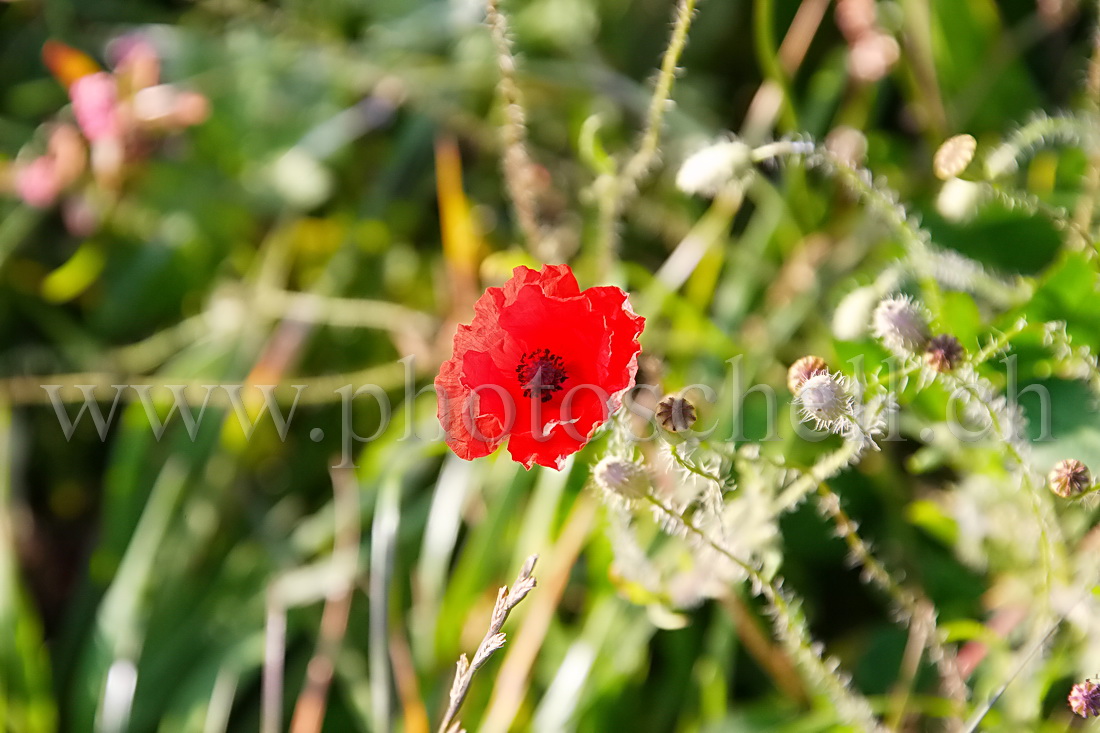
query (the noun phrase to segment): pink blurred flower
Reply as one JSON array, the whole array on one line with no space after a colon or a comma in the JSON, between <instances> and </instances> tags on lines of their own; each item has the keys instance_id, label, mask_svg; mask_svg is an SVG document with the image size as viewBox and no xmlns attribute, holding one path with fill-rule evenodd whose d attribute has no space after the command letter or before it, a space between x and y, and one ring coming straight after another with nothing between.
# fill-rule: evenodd
<instances>
[{"instance_id":1,"label":"pink blurred flower","mask_svg":"<svg viewBox=\"0 0 1100 733\"><path fill-rule=\"evenodd\" d=\"M183 90L168 84L161 84L140 90L134 96L131 103L133 118L137 124L154 129L166 130L187 127L203 122L208 115L208 102L204 96L195 92Z\"/></svg>"},{"instance_id":2,"label":"pink blurred flower","mask_svg":"<svg viewBox=\"0 0 1100 733\"><path fill-rule=\"evenodd\" d=\"M118 137L121 133L118 111L118 93L117 82L114 76L107 72L98 72L78 78L71 86L69 91L75 117L85 136L92 142Z\"/></svg>"},{"instance_id":3,"label":"pink blurred flower","mask_svg":"<svg viewBox=\"0 0 1100 733\"><path fill-rule=\"evenodd\" d=\"M53 205L61 191L54 158L48 156L41 156L25 164L17 166L14 173L14 182L17 195L27 204L36 208L47 208Z\"/></svg>"},{"instance_id":4,"label":"pink blurred flower","mask_svg":"<svg viewBox=\"0 0 1100 733\"><path fill-rule=\"evenodd\" d=\"M175 106L173 118L176 125L180 127L186 127L200 124L208 118L210 112L209 101L206 96L198 92L184 90L178 93Z\"/></svg>"},{"instance_id":5,"label":"pink blurred flower","mask_svg":"<svg viewBox=\"0 0 1100 733\"><path fill-rule=\"evenodd\" d=\"M80 193L68 196L62 201L61 208L62 219L67 230L73 235L79 237L88 237L95 233L101 223L102 213L89 197Z\"/></svg>"},{"instance_id":6,"label":"pink blurred flower","mask_svg":"<svg viewBox=\"0 0 1100 733\"><path fill-rule=\"evenodd\" d=\"M141 90L158 84L160 76L160 62L156 50L152 44L139 34L130 34L115 39L108 48L108 55L112 62L115 76L119 81L124 95L131 95Z\"/></svg>"},{"instance_id":7,"label":"pink blurred flower","mask_svg":"<svg viewBox=\"0 0 1100 733\"><path fill-rule=\"evenodd\" d=\"M1100 715L1100 686L1091 680L1087 680L1074 685L1068 697L1069 706L1075 714L1085 718Z\"/></svg>"},{"instance_id":8,"label":"pink blurred flower","mask_svg":"<svg viewBox=\"0 0 1100 733\"><path fill-rule=\"evenodd\" d=\"M79 133L72 125L60 124L51 129L46 154L15 164L13 172L13 182L16 193L28 205L40 208L52 206L63 192L79 179L86 166L86 153L83 141Z\"/></svg>"},{"instance_id":9,"label":"pink blurred flower","mask_svg":"<svg viewBox=\"0 0 1100 733\"><path fill-rule=\"evenodd\" d=\"M52 130L48 142L47 153L54 161L61 189L67 188L77 180L85 170L87 161L87 153L85 143L79 132L72 124L58 124Z\"/></svg>"},{"instance_id":10,"label":"pink blurred flower","mask_svg":"<svg viewBox=\"0 0 1100 733\"><path fill-rule=\"evenodd\" d=\"M167 84L160 84L160 61L154 46L139 33L118 37L107 49L114 70L100 71L91 59L62 44L49 41L44 49L44 57L58 79L67 84L73 113L80 131L70 127L51 142L49 160L35 163L20 174L25 184L15 187L41 205L48 205L90 165L95 182L102 188L118 192L123 185L129 165L147 156L158 137L203 122L209 114L209 102L205 96Z\"/></svg>"}]
</instances>

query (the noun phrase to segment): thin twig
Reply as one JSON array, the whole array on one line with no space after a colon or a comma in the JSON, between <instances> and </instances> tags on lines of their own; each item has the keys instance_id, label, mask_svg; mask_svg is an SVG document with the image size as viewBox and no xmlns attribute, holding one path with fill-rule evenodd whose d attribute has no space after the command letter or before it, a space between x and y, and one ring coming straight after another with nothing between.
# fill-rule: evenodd
<instances>
[{"instance_id":1,"label":"thin twig","mask_svg":"<svg viewBox=\"0 0 1100 733\"><path fill-rule=\"evenodd\" d=\"M644 132L637 150L624 167L620 181L626 191L633 189L649 171L656 160L664 116L668 107L680 57L686 45L688 33L695 9L695 0L680 0L676 8L674 25L670 40L663 57L660 70L649 105Z\"/></svg>"},{"instance_id":2,"label":"thin twig","mask_svg":"<svg viewBox=\"0 0 1100 733\"><path fill-rule=\"evenodd\" d=\"M426 313L388 301L324 296L313 293L290 291L278 288L267 289L255 302L255 306L265 315L278 319L289 317L302 321L340 327L378 329L394 331L414 330L425 335L432 333L437 326L436 318Z\"/></svg>"},{"instance_id":3,"label":"thin twig","mask_svg":"<svg viewBox=\"0 0 1100 733\"><path fill-rule=\"evenodd\" d=\"M697 466L681 456L676 445L669 443L669 451L674 461L688 472L715 483L721 488L727 483L719 476L709 472Z\"/></svg>"},{"instance_id":4,"label":"thin twig","mask_svg":"<svg viewBox=\"0 0 1100 733\"><path fill-rule=\"evenodd\" d=\"M650 101L646 121L638 147L617 175L610 175L598 182L600 191L599 201L598 232L595 241L597 248L597 266L601 279L609 276L617 241L617 225L621 213L638 191L638 186L656 161L665 113L668 107L680 57L685 47L696 4L695 0L679 0L675 11L673 28Z\"/></svg>"},{"instance_id":5,"label":"thin twig","mask_svg":"<svg viewBox=\"0 0 1100 733\"><path fill-rule=\"evenodd\" d=\"M1078 229L1091 233L1097 196L1100 192L1100 153L1093 151L1089 157L1089 167L1086 173L1082 192L1072 222ZM1090 56L1085 87L1089 111L1094 115L1100 114L1100 29L1093 29L1093 51ZM1087 246L1091 238L1086 234L1082 244Z\"/></svg>"},{"instance_id":6,"label":"thin twig","mask_svg":"<svg viewBox=\"0 0 1100 733\"><path fill-rule=\"evenodd\" d=\"M291 724L291 733L320 733L325 716L327 696L335 671L336 660L346 632L350 611L354 584L349 582L346 587L330 596L326 601L321 621L316 650L307 667L305 686L297 701ZM335 523L335 540L333 554L347 556L350 560L352 577L357 571L360 539L358 485L354 472L349 469L334 468L330 471L334 495L333 512Z\"/></svg>"},{"instance_id":7,"label":"thin twig","mask_svg":"<svg viewBox=\"0 0 1100 733\"><path fill-rule=\"evenodd\" d=\"M151 393L153 400L169 396L189 406L229 407L233 404L228 390L241 388L246 395L262 388L273 387L272 397L279 403L311 404L340 402L348 398L347 387L359 388L370 385L386 392L401 387L406 380L406 363L394 362L357 371L328 375L284 377L278 384L247 383L243 381L220 381L218 377L196 378L180 378L166 375L155 378L145 376L95 372L37 375L0 378L0 396L15 405L60 403L65 404L112 403L116 401L125 404L139 397L138 389L164 390L163 394ZM408 370L415 376L427 374L426 368L414 369L415 364L408 364ZM173 387L183 387L178 393L168 391ZM55 386L59 388L55 393L44 389ZM363 395L370 396L364 389Z\"/></svg>"},{"instance_id":8,"label":"thin twig","mask_svg":"<svg viewBox=\"0 0 1100 733\"><path fill-rule=\"evenodd\" d=\"M505 121L501 128L503 151L502 161L505 181L517 218L532 251L539 254L543 238L543 230L538 220L535 182L537 173L526 148L526 116L522 94L516 81L516 63L508 33L507 20L498 8L498 0L487 0L487 21L497 53L500 76L497 89L503 102Z\"/></svg>"},{"instance_id":9,"label":"thin twig","mask_svg":"<svg viewBox=\"0 0 1100 733\"><path fill-rule=\"evenodd\" d=\"M587 494L582 494L574 504L551 550L549 565L544 568L540 592L532 603L514 636L498 672L487 710L479 728L480 733L506 733L515 727L515 718L522 706L529 684L532 670L555 618L556 612L567 587L572 570L588 539L596 518L596 505Z\"/></svg>"},{"instance_id":10,"label":"thin twig","mask_svg":"<svg viewBox=\"0 0 1100 733\"><path fill-rule=\"evenodd\" d=\"M686 536L693 537L721 554L743 570L751 582L754 592L763 598L773 616L777 635L804 673L812 676L822 689L831 697L838 715L860 724L867 730L879 731L884 730L876 719L867 701L849 689L849 682L833 661L822 657L820 650L811 640L802 611L783 593L781 578L770 578L751 563L735 554L726 544L715 538L688 518L677 512L651 494L644 497Z\"/></svg>"},{"instance_id":11,"label":"thin twig","mask_svg":"<svg viewBox=\"0 0 1100 733\"><path fill-rule=\"evenodd\" d=\"M910 643L906 652L906 669L919 663L919 653L927 647L940 673L943 690L961 710L966 701L967 689L957 664L955 655L945 646L943 634L937 629L934 606L927 598L901 585L879 560L872 553L870 548L858 533L856 524L843 509L838 496L823 482L818 485L819 508L833 522L837 532L847 545L854 561L862 568L862 576L887 594L911 630ZM898 716L889 727L896 730L908 693L908 686L898 685L900 703L894 707L894 714ZM910 647L918 637L922 642L914 653L918 654L915 663L910 660Z\"/></svg>"},{"instance_id":12,"label":"thin twig","mask_svg":"<svg viewBox=\"0 0 1100 733\"><path fill-rule=\"evenodd\" d=\"M272 585L267 594L267 618L265 628L265 646L261 688L261 710L260 733L279 733L282 729L283 679L286 644L286 609Z\"/></svg>"},{"instance_id":13,"label":"thin twig","mask_svg":"<svg viewBox=\"0 0 1100 733\"><path fill-rule=\"evenodd\" d=\"M368 622L370 690L372 729L378 733L386 733L394 728L391 713L391 672L388 650L390 603L390 585L393 575L401 510L401 482L396 478L398 469L394 469L394 475L383 481L377 496L375 512L370 535L370 571L368 587L369 618Z\"/></svg>"},{"instance_id":14,"label":"thin twig","mask_svg":"<svg viewBox=\"0 0 1100 733\"><path fill-rule=\"evenodd\" d=\"M886 725L889 730L902 730L902 724L905 719L914 681L919 670L920 662L925 647L932 635L928 625L917 619L910 623L908 639L903 655L898 679L890 696L889 709Z\"/></svg>"},{"instance_id":15,"label":"thin twig","mask_svg":"<svg viewBox=\"0 0 1100 733\"><path fill-rule=\"evenodd\" d=\"M456 673L449 695L449 703L438 729L439 733L450 733L462 730L457 718L458 712L467 695L474 675L505 642L507 638L501 630L510 612L536 587L536 580L531 574L538 559L538 555L531 555L525 562L516 580L510 590L507 585L500 588L490 621L489 628L475 652L471 662L463 652L457 663Z\"/></svg>"},{"instance_id":16,"label":"thin twig","mask_svg":"<svg viewBox=\"0 0 1100 733\"><path fill-rule=\"evenodd\" d=\"M773 643L766 635L761 623L752 615L743 599L732 589L722 595L719 600L730 616L735 626L738 637L745 649L786 698L801 706L809 700L804 684L790 656L780 646Z\"/></svg>"},{"instance_id":17,"label":"thin twig","mask_svg":"<svg viewBox=\"0 0 1100 733\"><path fill-rule=\"evenodd\" d=\"M1027 651L1023 653L1016 668L1002 684L974 713L967 721L964 729L966 733L972 733L977 730L984 718L1028 663L1037 655L1056 632L1065 616L1063 615L1050 624L1049 629L1041 638L1037 639Z\"/></svg>"}]
</instances>

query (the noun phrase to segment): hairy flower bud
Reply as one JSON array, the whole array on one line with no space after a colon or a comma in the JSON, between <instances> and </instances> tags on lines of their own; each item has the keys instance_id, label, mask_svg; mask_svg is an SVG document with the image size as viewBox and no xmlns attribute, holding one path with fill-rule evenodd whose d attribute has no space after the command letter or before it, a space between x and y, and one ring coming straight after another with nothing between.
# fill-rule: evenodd
<instances>
[{"instance_id":1,"label":"hairy flower bud","mask_svg":"<svg viewBox=\"0 0 1100 733\"><path fill-rule=\"evenodd\" d=\"M593 470L593 477L597 485L606 492L622 499L635 500L643 497L649 492L650 482L644 468L638 463L618 457L609 456L602 459Z\"/></svg>"},{"instance_id":2,"label":"hairy flower bud","mask_svg":"<svg viewBox=\"0 0 1100 733\"><path fill-rule=\"evenodd\" d=\"M851 341L862 338L866 332L872 316L873 311L880 299L880 294L874 286L864 286L855 289L846 295L837 306L833 315L832 326L833 334L837 339Z\"/></svg>"},{"instance_id":3,"label":"hairy flower bud","mask_svg":"<svg viewBox=\"0 0 1100 733\"><path fill-rule=\"evenodd\" d=\"M1090 680L1086 680L1073 686L1067 698L1070 707L1075 714L1085 718L1100 715L1100 686Z\"/></svg>"},{"instance_id":4,"label":"hairy flower bud","mask_svg":"<svg viewBox=\"0 0 1100 733\"><path fill-rule=\"evenodd\" d=\"M955 223L962 223L971 220L977 213L982 202L987 196L987 190L979 183L959 178L952 178L944 182L935 202L935 207L939 214L949 221Z\"/></svg>"},{"instance_id":5,"label":"hairy flower bud","mask_svg":"<svg viewBox=\"0 0 1100 733\"><path fill-rule=\"evenodd\" d=\"M926 316L921 307L905 296L895 296L881 301L872 315L872 326L875 336L879 338L888 349L899 356L922 353L928 343L930 335Z\"/></svg>"},{"instance_id":6,"label":"hairy flower bud","mask_svg":"<svg viewBox=\"0 0 1100 733\"><path fill-rule=\"evenodd\" d=\"M794 401L801 406L803 420L814 420L818 429L833 430L841 419L851 411L851 399L845 387L837 376L825 372L814 375L803 383Z\"/></svg>"},{"instance_id":7,"label":"hairy flower bud","mask_svg":"<svg viewBox=\"0 0 1100 733\"><path fill-rule=\"evenodd\" d=\"M942 180L946 180L956 177L966 169L973 159L977 144L976 139L968 134L960 134L952 137L943 142L935 153L933 161L933 170L936 176Z\"/></svg>"},{"instance_id":8,"label":"hairy flower bud","mask_svg":"<svg viewBox=\"0 0 1100 733\"><path fill-rule=\"evenodd\" d=\"M1056 464L1048 475L1048 480L1051 491L1060 497L1069 499L1077 497L1091 487L1092 482L1089 470L1083 463L1075 459L1065 459Z\"/></svg>"},{"instance_id":9,"label":"hairy flower bud","mask_svg":"<svg viewBox=\"0 0 1100 733\"><path fill-rule=\"evenodd\" d=\"M789 367L787 378L787 384L791 393L797 395L804 383L812 377L820 373L827 373L829 367L822 358L814 355L809 355L800 358Z\"/></svg>"},{"instance_id":10,"label":"hairy flower bud","mask_svg":"<svg viewBox=\"0 0 1100 733\"><path fill-rule=\"evenodd\" d=\"M952 371L963 359L965 352L957 338L948 334L943 334L932 338L929 342L925 352L926 363L936 371L940 373L946 373Z\"/></svg>"},{"instance_id":11,"label":"hairy flower bud","mask_svg":"<svg viewBox=\"0 0 1100 733\"><path fill-rule=\"evenodd\" d=\"M752 167L752 149L746 144L737 140L724 140L699 150L687 158L680 167L676 180L677 187L685 193L714 197L729 183L744 176Z\"/></svg>"},{"instance_id":12,"label":"hairy flower bud","mask_svg":"<svg viewBox=\"0 0 1100 733\"><path fill-rule=\"evenodd\" d=\"M681 432L689 429L693 426L697 419L695 407L691 402L682 397L669 395L659 403L656 415L661 426L671 432Z\"/></svg>"}]
</instances>

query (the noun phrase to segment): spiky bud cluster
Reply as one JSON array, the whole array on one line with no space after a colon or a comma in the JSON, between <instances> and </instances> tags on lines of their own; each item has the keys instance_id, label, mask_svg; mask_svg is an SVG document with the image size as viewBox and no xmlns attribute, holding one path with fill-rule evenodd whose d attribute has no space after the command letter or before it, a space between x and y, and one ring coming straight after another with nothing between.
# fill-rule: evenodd
<instances>
[{"instance_id":1,"label":"spiky bud cluster","mask_svg":"<svg viewBox=\"0 0 1100 733\"><path fill-rule=\"evenodd\" d=\"M1082 717L1087 718L1100 715L1100 686L1091 680L1084 681L1073 686L1067 698L1071 710L1076 714Z\"/></svg>"},{"instance_id":2,"label":"spiky bud cluster","mask_svg":"<svg viewBox=\"0 0 1100 733\"><path fill-rule=\"evenodd\" d=\"M658 421L663 428L671 432L681 432L689 429L695 424L697 417L694 405L686 399L680 396L668 395L659 404L656 414Z\"/></svg>"},{"instance_id":3,"label":"spiky bud cluster","mask_svg":"<svg viewBox=\"0 0 1100 733\"><path fill-rule=\"evenodd\" d=\"M1089 470L1082 462L1075 459L1065 459L1056 464L1048 475L1048 481L1051 491L1060 497L1069 499L1077 497L1091 487L1092 482Z\"/></svg>"},{"instance_id":4,"label":"spiky bud cluster","mask_svg":"<svg viewBox=\"0 0 1100 733\"><path fill-rule=\"evenodd\" d=\"M801 408L803 419L814 421L818 429L833 430L851 410L851 398L840 378L827 372L816 374L804 382L798 392L795 401Z\"/></svg>"},{"instance_id":5,"label":"spiky bud cluster","mask_svg":"<svg viewBox=\"0 0 1100 733\"><path fill-rule=\"evenodd\" d=\"M648 493L650 486L650 482L644 468L636 462L613 456L609 456L602 459L593 470L593 477L597 485L607 493L629 501L640 499Z\"/></svg>"},{"instance_id":6,"label":"spiky bud cluster","mask_svg":"<svg viewBox=\"0 0 1100 733\"><path fill-rule=\"evenodd\" d=\"M792 394L797 395L805 382L815 375L828 372L828 364L821 358L814 355L807 355L799 359L790 366L787 376L787 387Z\"/></svg>"},{"instance_id":7,"label":"spiky bud cluster","mask_svg":"<svg viewBox=\"0 0 1100 733\"><path fill-rule=\"evenodd\" d=\"M732 181L742 178L750 171L753 164L751 147L739 140L723 140L698 151L685 160L677 173L676 186L685 193L712 197L716 195Z\"/></svg>"},{"instance_id":8,"label":"spiky bud cluster","mask_svg":"<svg viewBox=\"0 0 1100 733\"><path fill-rule=\"evenodd\" d=\"M919 354L925 350L930 338L928 320L923 308L905 296L894 296L881 301L872 315L872 328L874 333L890 351L899 356Z\"/></svg>"},{"instance_id":9,"label":"spiky bud cluster","mask_svg":"<svg viewBox=\"0 0 1100 733\"><path fill-rule=\"evenodd\" d=\"M965 351L956 337L948 334L941 334L930 340L925 351L925 361L931 368L940 373L946 373L955 369L965 356Z\"/></svg>"},{"instance_id":10,"label":"spiky bud cluster","mask_svg":"<svg viewBox=\"0 0 1100 733\"><path fill-rule=\"evenodd\" d=\"M974 158L977 144L976 139L968 134L961 134L952 137L943 142L935 153L933 161L933 170L936 176L942 180L946 180L956 177L966 169Z\"/></svg>"}]
</instances>

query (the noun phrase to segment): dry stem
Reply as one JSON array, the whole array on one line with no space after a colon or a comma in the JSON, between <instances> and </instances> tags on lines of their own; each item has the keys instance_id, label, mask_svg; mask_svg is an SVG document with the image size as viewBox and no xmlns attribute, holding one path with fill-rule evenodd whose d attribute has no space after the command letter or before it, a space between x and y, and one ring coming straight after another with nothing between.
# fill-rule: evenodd
<instances>
[{"instance_id":1,"label":"dry stem","mask_svg":"<svg viewBox=\"0 0 1100 733\"><path fill-rule=\"evenodd\" d=\"M509 614L536 586L536 580L531 574L538 559L538 555L531 555L526 561L511 589L506 586L500 587L490 621L489 628L474 654L472 663L463 652L458 661L455 676L449 695L449 703L438 729L439 733L458 733L463 730L457 718L457 714L468 693L474 675L506 641L506 636L501 630Z\"/></svg>"}]
</instances>

